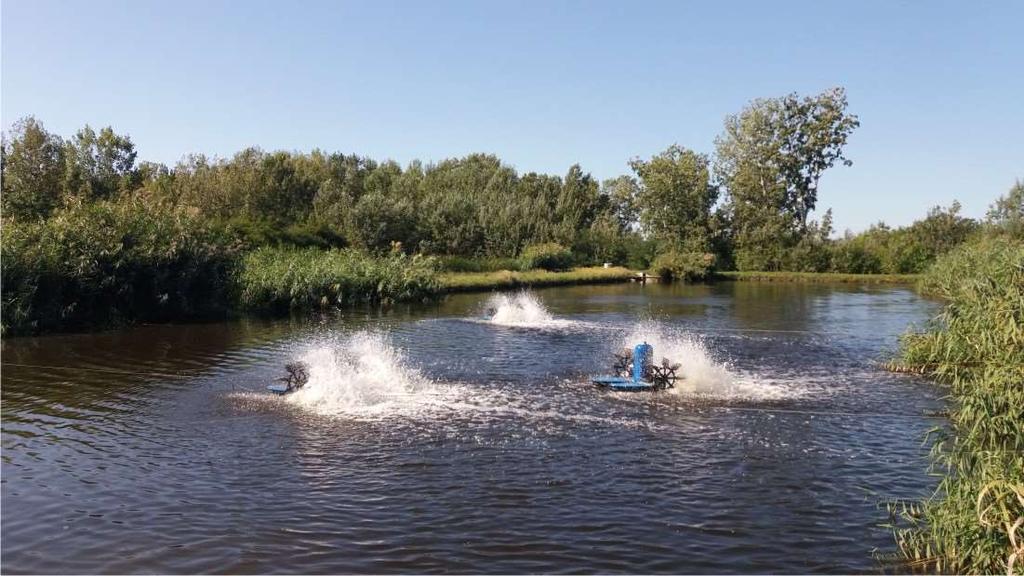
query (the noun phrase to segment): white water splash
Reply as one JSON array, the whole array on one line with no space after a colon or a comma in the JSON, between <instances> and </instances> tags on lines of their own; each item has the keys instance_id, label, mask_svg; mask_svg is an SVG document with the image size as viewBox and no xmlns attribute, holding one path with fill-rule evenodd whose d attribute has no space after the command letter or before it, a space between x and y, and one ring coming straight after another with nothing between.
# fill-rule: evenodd
<instances>
[{"instance_id":1,"label":"white water splash","mask_svg":"<svg viewBox=\"0 0 1024 576\"><path fill-rule=\"evenodd\" d=\"M309 367L309 379L305 386L285 397L288 402L321 415L376 416L427 409L442 404L437 386L408 363L404 356L385 336L376 333L360 332L341 342L317 347L304 354L301 359Z\"/></svg>"},{"instance_id":2,"label":"white water splash","mask_svg":"<svg viewBox=\"0 0 1024 576\"><path fill-rule=\"evenodd\" d=\"M485 307L488 323L504 326L525 328L554 329L569 327L573 325L572 321L554 318L535 295L530 292L522 291L511 295L507 294L496 294L489 299Z\"/></svg>"},{"instance_id":3,"label":"white water splash","mask_svg":"<svg viewBox=\"0 0 1024 576\"><path fill-rule=\"evenodd\" d=\"M704 342L697 336L682 332L672 332L653 322L644 322L635 327L620 343L618 349L632 348L637 344L645 342L654 347L654 362L660 364L663 358L681 365L677 373L681 378L670 391L677 395L692 395L730 399L765 400L789 398L800 394L791 387L775 382L763 381L754 376L737 373L730 368L727 363L716 360Z\"/></svg>"}]
</instances>

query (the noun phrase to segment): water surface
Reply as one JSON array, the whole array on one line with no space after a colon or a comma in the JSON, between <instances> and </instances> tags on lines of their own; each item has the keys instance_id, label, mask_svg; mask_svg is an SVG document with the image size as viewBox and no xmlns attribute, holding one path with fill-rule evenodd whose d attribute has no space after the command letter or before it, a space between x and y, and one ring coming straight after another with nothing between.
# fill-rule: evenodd
<instances>
[{"instance_id":1,"label":"water surface","mask_svg":"<svg viewBox=\"0 0 1024 576\"><path fill-rule=\"evenodd\" d=\"M880 570L872 551L893 548L879 501L929 494L923 433L940 422L926 414L939 407L938 391L921 379L885 373L874 362L894 347L898 333L936 312L936 306L904 288L722 282L711 286L624 285L543 289L528 297L452 296L438 304L271 321L254 319L212 324L142 326L113 332L4 340L2 381L2 568L4 572L855 572ZM611 353L638 339L651 341L657 354L683 363L686 380L673 392L632 394L603 392L588 384L587 376L608 370ZM261 392L295 358L311 364L312 380L302 392L283 399Z\"/></svg>"}]
</instances>

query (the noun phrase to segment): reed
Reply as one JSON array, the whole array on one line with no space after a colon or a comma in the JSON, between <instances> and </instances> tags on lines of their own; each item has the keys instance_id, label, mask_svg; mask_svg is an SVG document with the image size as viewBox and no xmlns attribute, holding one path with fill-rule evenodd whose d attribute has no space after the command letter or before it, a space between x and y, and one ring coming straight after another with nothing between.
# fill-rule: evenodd
<instances>
[{"instance_id":1,"label":"reed","mask_svg":"<svg viewBox=\"0 0 1024 576\"><path fill-rule=\"evenodd\" d=\"M506 289L530 286L534 287L562 285L624 282L630 280L634 273L628 269L620 267L607 268L597 267L583 267L561 272L554 272L543 270L534 270L519 272L507 270L494 272L472 273L447 273L441 275L440 282L443 290L449 292L483 291L494 289Z\"/></svg>"},{"instance_id":2,"label":"reed","mask_svg":"<svg viewBox=\"0 0 1024 576\"><path fill-rule=\"evenodd\" d=\"M100 202L61 209L45 220L4 222L2 232L2 314L4 335L108 325L132 321L175 319L223 313L227 305L226 293L239 246L220 230L184 212L148 205L140 201Z\"/></svg>"},{"instance_id":3,"label":"reed","mask_svg":"<svg viewBox=\"0 0 1024 576\"><path fill-rule=\"evenodd\" d=\"M235 281L237 289L237 301L242 309L270 311L337 307L359 303L386 303L403 300L423 299L437 293L439 286L435 260L418 255L409 256L397 251L381 257L350 249L330 250L263 247L245 255L241 262Z\"/></svg>"},{"instance_id":4,"label":"reed","mask_svg":"<svg viewBox=\"0 0 1024 576\"><path fill-rule=\"evenodd\" d=\"M906 334L891 368L928 375L949 391L950 427L933 430L932 458L934 470L944 475L934 495L925 501L892 505L895 537L903 557L912 565L940 572L973 573L1024 573L1024 242L1006 237L982 237L958 248L938 260L920 280L920 290L947 301L942 313L922 330Z\"/></svg>"}]
</instances>

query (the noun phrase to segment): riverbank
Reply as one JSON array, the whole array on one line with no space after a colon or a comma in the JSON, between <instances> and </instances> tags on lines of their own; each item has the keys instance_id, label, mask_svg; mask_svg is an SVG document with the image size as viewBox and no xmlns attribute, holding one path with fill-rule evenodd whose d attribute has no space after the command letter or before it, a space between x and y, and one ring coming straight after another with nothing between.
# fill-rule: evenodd
<instances>
[{"instance_id":1,"label":"riverbank","mask_svg":"<svg viewBox=\"0 0 1024 576\"><path fill-rule=\"evenodd\" d=\"M855 283L878 284L914 284L920 279L921 275L915 274L859 274L816 272L778 272L756 271L727 271L714 273L712 280L729 281L785 282L820 283Z\"/></svg>"},{"instance_id":2,"label":"riverbank","mask_svg":"<svg viewBox=\"0 0 1024 576\"><path fill-rule=\"evenodd\" d=\"M550 271L538 269L525 271L467 272L449 272L440 274L440 292L460 292L483 291L495 289L512 289L516 288L582 284L594 284L624 282L628 281L635 275L634 271L621 267L606 268L600 267L581 267L563 271Z\"/></svg>"}]
</instances>

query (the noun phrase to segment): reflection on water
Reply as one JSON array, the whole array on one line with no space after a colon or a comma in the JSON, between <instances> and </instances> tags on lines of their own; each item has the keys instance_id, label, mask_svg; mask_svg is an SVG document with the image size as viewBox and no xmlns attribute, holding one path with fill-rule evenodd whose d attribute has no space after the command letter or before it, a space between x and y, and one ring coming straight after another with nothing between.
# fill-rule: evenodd
<instances>
[{"instance_id":1,"label":"reflection on water","mask_svg":"<svg viewBox=\"0 0 1024 576\"><path fill-rule=\"evenodd\" d=\"M874 364L909 323L924 321L936 308L906 289L792 284L724 283L710 286L619 285L544 289L529 295L456 294L437 304L278 321L249 320L215 324L144 326L106 333L6 340L3 345L2 567L5 572L724 572L855 572L877 570L871 549L891 549L879 500L930 493L922 433L938 422L923 415L938 406L935 390L916 378L885 373ZM671 393L622 394L596 390L587 376L609 370L611 353L639 338L654 343L656 356L682 362L685 381ZM311 381L302 392L280 399L263 388L296 358L311 364Z\"/></svg>"}]
</instances>

